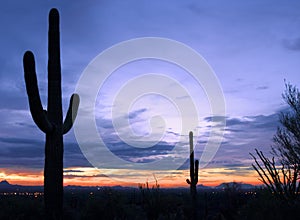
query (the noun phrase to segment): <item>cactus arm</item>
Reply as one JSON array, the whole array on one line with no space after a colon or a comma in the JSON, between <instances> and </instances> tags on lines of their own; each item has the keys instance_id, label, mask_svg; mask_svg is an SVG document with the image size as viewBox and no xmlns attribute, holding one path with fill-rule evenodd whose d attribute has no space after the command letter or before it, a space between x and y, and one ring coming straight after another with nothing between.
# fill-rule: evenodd
<instances>
[{"instance_id":1,"label":"cactus arm","mask_svg":"<svg viewBox=\"0 0 300 220\"><path fill-rule=\"evenodd\" d=\"M63 124L63 134L66 134L72 127L74 122L77 115L78 108L80 100L78 94L73 94L70 99L69 107L67 113L66 117Z\"/></svg>"},{"instance_id":2,"label":"cactus arm","mask_svg":"<svg viewBox=\"0 0 300 220\"><path fill-rule=\"evenodd\" d=\"M197 159L195 162L195 184L199 183L198 182L198 174L199 166L199 162Z\"/></svg>"},{"instance_id":3,"label":"cactus arm","mask_svg":"<svg viewBox=\"0 0 300 220\"><path fill-rule=\"evenodd\" d=\"M31 51L27 51L24 55L23 60L24 73L26 88L28 96L30 111L33 119L36 124L39 128L41 130L45 133L49 133L53 131L53 126L48 119L47 114L47 112L43 109L40 98L38 87L37 79L35 69L35 62L33 53Z\"/></svg>"},{"instance_id":4,"label":"cactus arm","mask_svg":"<svg viewBox=\"0 0 300 220\"><path fill-rule=\"evenodd\" d=\"M192 184L191 183L189 179L186 179L186 181L188 184Z\"/></svg>"}]
</instances>

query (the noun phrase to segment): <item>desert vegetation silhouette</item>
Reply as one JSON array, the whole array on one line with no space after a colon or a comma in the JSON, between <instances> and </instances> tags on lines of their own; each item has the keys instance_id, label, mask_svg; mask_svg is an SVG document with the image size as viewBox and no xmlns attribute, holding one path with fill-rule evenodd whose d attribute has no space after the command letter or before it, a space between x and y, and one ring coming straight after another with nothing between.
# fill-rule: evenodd
<instances>
[{"instance_id":1,"label":"desert vegetation silhouette","mask_svg":"<svg viewBox=\"0 0 300 220\"><path fill-rule=\"evenodd\" d=\"M47 110L44 110L41 101L39 93L35 68L35 61L33 53L30 51L25 52L23 59L25 81L31 115L38 128L46 134L45 153L44 176L44 200L47 219L62 219L63 209L63 153L64 149L63 142L63 135L65 134L71 129L76 116L79 104L79 97L76 93L71 96L69 107L64 121L63 123L62 106L61 77L60 48L59 15L58 9L50 9L49 18L48 47L48 101Z\"/></svg>"},{"instance_id":2,"label":"desert vegetation silhouette","mask_svg":"<svg viewBox=\"0 0 300 220\"><path fill-rule=\"evenodd\" d=\"M271 159L265 156L263 152L255 149L257 157L251 153L250 154L254 160L253 167L268 190L278 198L286 201L291 202L297 199L300 192L300 93L297 88L289 83L285 83L285 90L282 96L288 107L288 109L281 112L279 118L280 125L278 128L276 133L273 138L274 145L270 148L273 155Z\"/></svg>"}]
</instances>

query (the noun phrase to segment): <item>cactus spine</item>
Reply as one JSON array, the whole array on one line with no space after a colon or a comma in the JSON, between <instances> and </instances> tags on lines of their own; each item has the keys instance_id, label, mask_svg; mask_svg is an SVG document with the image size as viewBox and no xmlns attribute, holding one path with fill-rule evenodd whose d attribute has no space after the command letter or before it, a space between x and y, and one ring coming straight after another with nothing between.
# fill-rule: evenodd
<instances>
[{"instance_id":1,"label":"cactus spine","mask_svg":"<svg viewBox=\"0 0 300 220\"><path fill-rule=\"evenodd\" d=\"M77 94L73 94L70 100L69 107L64 123L63 120L62 111L61 76L60 51L59 17L58 9L51 9L49 16L48 49L48 104L47 111L43 109L40 98L35 69L35 61L33 53L30 51L25 52L23 59L25 83L28 96L30 111L34 121L41 131L43 131L46 135L45 154L44 177L44 197L46 214L49 219L62 219L63 205L63 135L67 133L71 128L75 119L77 113L79 102L79 97Z\"/></svg>"},{"instance_id":2,"label":"cactus spine","mask_svg":"<svg viewBox=\"0 0 300 220\"><path fill-rule=\"evenodd\" d=\"M193 137L193 132L190 132L189 135L190 153L190 180L188 179L186 179L186 181L190 186L190 192L193 198L195 198L197 193L196 184L197 186L198 180L198 176L199 162L198 160L194 161L194 154Z\"/></svg>"}]
</instances>

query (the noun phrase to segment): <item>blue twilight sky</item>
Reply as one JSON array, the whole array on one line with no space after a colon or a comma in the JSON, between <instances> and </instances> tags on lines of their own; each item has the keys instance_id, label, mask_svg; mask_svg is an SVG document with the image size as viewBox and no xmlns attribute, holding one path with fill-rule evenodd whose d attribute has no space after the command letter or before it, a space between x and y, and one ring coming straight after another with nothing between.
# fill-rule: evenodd
<instances>
[{"instance_id":1,"label":"blue twilight sky","mask_svg":"<svg viewBox=\"0 0 300 220\"><path fill-rule=\"evenodd\" d=\"M39 169L43 168L44 136L36 127L29 114L23 75L22 58L25 51L30 49L35 54L40 93L43 103L46 108L47 96L47 47L48 13L51 8L55 7L59 9L61 17L61 55L63 82L63 94L64 112L66 112L69 98L76 88L76 84L87 65L101 52L117 43L134 38L143 37L159 37L168 38L184 43L202 55L214 71L223 90L226 103L226 115L227 125L224 140L217 154L209 166L218 168L223 167L235 172L252 164L248 153L256 147L268 151L278 123L278 112L286 108L280 96L284 89L284 79L299 87L300 81L299 73L300 65L300 1L221 1L178 0L152 1L128 0L102 1L36 0L20 1L1 1L0 14L1 33L0 74L0 169ZM165 136L155 147L147 149L136 149L129 146L117 137L109 114L115 94L122 85L133 77L147 73L162 73L174 78L182 83L196 100L196 104L200 114L198 124L200 128L200 137L196 155L202 153L210 127L215 125L211 123L209 104L205 99L205 93L194 85L192 80L181 70L169 64L157 61L146 61L129 65L113 73L99 93L95 106L97 127L112 152L130 162L147 162L163 158L171 152L173 144L179 139L178 114L169 101L156 95L147 96L135 103L128 115L133 130L140 135L145 135L151 132L147 119L159 115L166 118L167 124ZM65 168L91 166L80 151L72 130L65 138ZM186 163L180 168L187 168Z\"/></svg>"}]
</instances>

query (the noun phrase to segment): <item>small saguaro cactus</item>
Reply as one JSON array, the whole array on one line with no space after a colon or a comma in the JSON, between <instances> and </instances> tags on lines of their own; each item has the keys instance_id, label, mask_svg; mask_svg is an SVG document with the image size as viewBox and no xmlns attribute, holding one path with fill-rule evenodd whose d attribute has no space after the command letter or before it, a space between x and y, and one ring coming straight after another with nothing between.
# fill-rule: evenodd
<instances>
[{"instance_id":1,"label":"small saguaro cactus","mask_svg":"<svg viewBox=\"0 0 300 220\"><path fill-rule=\"evenodd\" d=\"M190 186L190 192L192 196L192 197L196 197L197 191L196 186L198 182L198 178L199 162L198 160L194 161L194 155L193 138L193 132L189 132L189 136L190 152L190 179L186 179L186 181Z\"/></svg>"},{"instance_id":2,"label":"small saguaro cactus","mask_svg":"<svg viewBox=\"0 0 300 220\"><path fill-rule=\"evenodd\" d=\"M25 81L31 115L38 128L46 134L45 154L44 177L44 197L46 214L49 219L62 219L63 205L63 135L65 134L71 129L76 116L79 104L79 97L76 93L71 96L69 107L64 121L63 123L62 106L61 81L60 46L59 23L59 14L57 9L51 9L49 16L48 49L48 105L47 110L44 110L40 99L35 68L35 61L33 53L30 51L25 52L23 59Z\"/></svg>"}]
</instances>

